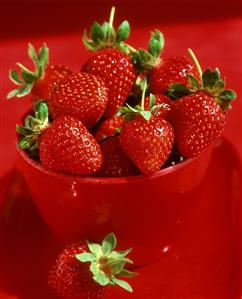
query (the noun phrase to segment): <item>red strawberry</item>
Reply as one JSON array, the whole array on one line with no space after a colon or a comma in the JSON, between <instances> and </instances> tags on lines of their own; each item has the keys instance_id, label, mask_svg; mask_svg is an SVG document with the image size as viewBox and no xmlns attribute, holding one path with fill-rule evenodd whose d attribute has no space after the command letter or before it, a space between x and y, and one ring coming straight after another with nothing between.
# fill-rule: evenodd
<instances>
[{"instance_id":1,"label":"red strawberry","mask_svg":"<svg viewBox=\"0 0 242 299\"><path fill-rule=\"evenodd\" d=\"M191 58L184 56L185 57L175 56L164 60L158 67L154 67L150 74L149 83L149 87L151 92L155 94L164 94L170 85L174 83L180 83L188 87L188 80L187 75L190 74L198 77L197 69L194 63Z\"/></svg>"},{"instance_id":2,"label":"red strawberry","mask_svg":"<svg viewBox=\"0 0 242 299\"><path fill-rule=\"evenodd\" d=\"M127 176L137 175L139 172L135 165L133 163L124 152L120 144L119 138L120 137L116 136L115 137L104 140L100 145L103 155L103 163L101 168L97 173L98 176L110 177L114 177Z\"/></svg>"},{"instance_id":3,"label":"red strawberry","mask_svg":"<svg viewBox=\"0 0 242 299\"><path fill-rule=\"evenodd\" d=\"M46 169L81 175L93 174L101 167L102 161L102 153L98 144L94 138L87 130L79 119L69 116L61 116L57 118L50 124L48 124L48 109L45 102L41 102L37 104L36 113L36 117L28 116L25 120L25 127L17 126L18 133L24 136L19 141L18 146L28 150L31 154L39 148L39 152L40 160Z\"/></svg>"},{"instance_id":4,"label":"red strawberry","mask_svg":"<svg viewBox=\"0 0 242 299\"><path fill-rule=\"evenodd\" d=\"M44 99L48 100L48 99L53 91L60 83L64 78L73 73L72 72L69 68L60 64L57 65L50 65L46 67L44 74L44 76L42 76L35 82L31 91L31 94L37 99Z\"/></svg>"},{"instance_id":5,"label":"red strawberry","mask_svg":"<svg viewBox=\"0 0 242 299\"><path fill-rule=\"evenodd\" d=\"M121 116L113 116L113 117L103 120L103 121L99 126L94 136L95 136L95 139L99 142L109 137L116 135L121 129L124 122L124 118Z\"/></svg>"},{"instance_id":6,"label":"red strawberry","mask_svg":"<svg viewBox=\"0 0 242 299\"><path fill-rule=\"evenodd\" d=\"M54 88L60 83L63 78L72 73L70 69L65 66L59 64L57 65L48 65L49 54L49 50L45 44L41 47L37 54L34 48L31 44L29 44L28 51L29 56L35 65L36 68L34 72L29 70L21 64L17 62L17 64L21 69L21 77L18 72L14 70L10 70L10 80L20 87L12 91L7 95L7 99L15 96L22 97L30 93L36 99L43 99L47 100Z\"/></svg>"},{"instance_id":7,"label":"red strawberry","mask_svg":"<svg viewBox=\"0 0 242 299\"><path fill-rule=\"evenodd\" d=\"M129 21L123 21L117 29L116 31L113 25L115 11L115 7L112 7L110 14L109 21L102 24L95 22L92 25L90 31L90 39L87 35L87 30L84 31L83 40L84 44L87 49L96 53L91 56L82 68L82 71L94 74L100 76L104 81L108 89L108 104L104 116L108 118L114 116L121 105L125 102L131 91L136 77L136 73L131 59L128 55L135 50L124 41L129 37L130 29Z\"/></svg>"},{"instance_id":8,"label":"red strawberry","mask_svg":"<svg viewBox=\"0 0 242 299\"><path fill-rule=\"evenodd\" d=\"M171 119L176 135L176 142L181 155L187 158L194 157L198 155L211 144L213 143L216 138L220 137L224 129L225 121L225 111L231 106L230 103L236 96L235 92L231 90L224 90L225 82L220 77L220 71L216 68L213 72L209 69L202 73L202 70L194 53L189 48L189 52L197 66L198 72L199 70L200 82L192 75L188 75L189 85L191 86L191 90L185 86L180 84L175 84L171 85L168 91L168 94L175 99L173 107Z\"/></svg>"},{"instance_id":9,"label":"red strawberry","mask_svg":"<svg viewBox=\"0 0 242 299\"><path fill-rule=\"evenodd\" d=\"M48 101L49 108L51 114L54 119L62 115L67 115L75 117L82 121L84 125L89 128L96 124L103 114L105 110L108 101L106 89L105 85L101 78L95 76L91 74L82 72L78 73L75 73L68 76L64 79L54 91Z\"/></svg>"},{"instance_id":10,"label":"red strawberry","mask_svg":"<svg viewBox=\"0 0 242 299\"><path fill-rule=\"evenodd\" d=\"M122 147L125 152L129 157L135 164L143 174L151 174L159 170L163 164L164 164L171 152L172 147L174 139L174 133L171 125L165 120L159 117L153 116L148 120L140 115L136 117L132 120L126 123L123 128L120 135L120 142Z\"/></svg>"},{"instance_id":11,"label":"red strawberry","mask_svg":"<svg viewBox=\"0 0 242 299\"><path fill-rule=\"evenodd\" d=\"M48 280L48 284L50 288L54 290L57 294L59 296L66 299L82 299L91 298L95 299L102 298L105 290L105 288L95 282L92 278L92 274L89 269L90 266L86 263L82 263L76 259L76 255L89 251L86 242L80 242L66 247L59 255L56 260L49 273Z\"/></svg>"},{"instance_id":12,"label":"red strawberry","mask_svg":"<svg viewBox=\"0 0 242 299\"><path fill-rule=\"evenodd\" d=\"M48 286L52 289L61 297L65 299L95 299L102 298L106 288L109 285L119 285L128 291L132 292L132 289L127 282L126 282L115 277L123 276L130 277L136 274L124 269L125 263L129 263L131 262L126 256L131 250L120 252L114 251L116 244L116 238L114 234L110 234L103 240L102 245L87 242L81 242L68 246L59 254L49 273L48 280Z\"/></svg>"},{"instance_id":13,"label":"red strawberry","mask_svg":"<svg viewBox=\"0 0 242 299\"><path fill-rule=\"evenodd\" d=\"M175 132L177 145L181 154L187 158L194 157L198 155L219 137L220 137L224 129L225 121L225 114L212 97L202 91L199 91L195 93L174 101L172 116L172 122Z\"/></svg>"},{"instance_id":14,"label":"red strawberry","mask_svg":"<svg viewBox=\"0 0 242 299\"><path fill-rule=\"evenodd\" d=\"M155 115L165 119L169 119L169 116L171 112L173 103L170 98L164 95L150 95L151 96L147 96L144 101L144 106L145 110L149 110L150 109L151 97L153 96L155 101L154 104L151 105L155 106L152 108L152 113Z\"/></svg>"},{"instance_id":15,"label":"red strawberry","mask_svg":"<svg viewBox=\"0 0 242 299\"><path fill-rule=\"evenodd\" d=\"M129 56L113 48L109 48L100 50L91 57L88 60L81 70L101 77L105 83L108 89L108 101L105 113L104 114L105 117L110 117L114 115L117 111L120 106L125 102L131 90L135 80L136 74L131 60Z\"/></svg>"}]
</instances>

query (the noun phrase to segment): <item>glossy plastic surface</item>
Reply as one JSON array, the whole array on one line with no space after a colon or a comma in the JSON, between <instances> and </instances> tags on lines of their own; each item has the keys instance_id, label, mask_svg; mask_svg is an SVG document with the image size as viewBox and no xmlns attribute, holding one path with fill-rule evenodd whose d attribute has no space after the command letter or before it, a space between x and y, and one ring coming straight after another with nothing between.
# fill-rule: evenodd
<instances>
[{"instance_id":1,"label":"glossy plastic surface","mask_svg":"<svg viewBox=\"0 0 242 299\"><path fill-rule=\"evenodd\" d=\"M211 149L207 149L201 156L162 170L151 176L140 176L117 178L102 178L74 176L48 171L40 164L30 159L25 152L20 151L20 166L30 192L43 218L59 241L63 243L70 242L74 240L85 239L98 240L112 231L118 236L123 247L133 247L132 255L136 265L141 265L155 259L163 248L177 235L181 216L187 214L197 199L191 198L190 193L196 188L203 178L210 160ZM155 232L159 230L159 236Z\"/></svg>"},{"instance_id":2,"label":"glossy plastic surface","mask_svg":"<svg viewBox=\"0 0 242 299\"><path fill-rule=\"evenodd\" d=\"M241 298L241 238L241 165L237 153L229 142L223 140L217 144L212 155L208 170L202 183L191 193L185 209L189 211L181 216L178 223L179 231L174 240L161 249L159 261L147 266L135 269L140 274L132 280L134 294L129 294L117 288L110 288L103 299L124 299L128 298L147 299L169 299L173 298L194 299L237 299ZM0 234L0 262L1 266L0 275L0 299L10 299L3 294L12 294L14 299L58 299L46 288L46 276L50 265L61 247L53 238L47 227L43 222L33 204L22 176L18 169L11 173L11 179L7 186L2 178L0 185L0 190L5 189L4 198L6 203L1 211ZM156 231L157 237L164 232ZM148 238L144 231L144 238Z\"/></svg>"}]
</instances>

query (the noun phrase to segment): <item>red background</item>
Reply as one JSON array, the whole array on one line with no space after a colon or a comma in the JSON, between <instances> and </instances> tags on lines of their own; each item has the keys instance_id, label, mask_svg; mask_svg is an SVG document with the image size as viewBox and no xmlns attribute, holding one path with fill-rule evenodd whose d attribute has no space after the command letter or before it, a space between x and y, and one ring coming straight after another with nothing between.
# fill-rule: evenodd
<instances>
[{"instance_id":1,"label":"red background","mask_svg":"<svg viewBox=\"0 0 242 299\"><path fill-rule=\"evenodd\" d=\"M225 134L232 142L242 157L242 101L242 0L223 1L213 0L194 1L190 0L168 0L158 1L150 0L146 2L127 0L118 1L36 0L0 0L0 177L11 168L15 160L15 124L28 108L30 104L28 99L14 99L8 102L4 97L13 86L8 79L8 71L18 61L30 66L27 55L27 43L31 42L37 47L46 41L49 46L51 63L64 63L78 71L88 55L81 42L81 36L84 28L89 28L94 19L101 22L107 19L111 5L117 6L115 25L119 24L124 19L128 19L133 29L130 41L135 46L146 46L150 29L157 28L164 32L166 40L165 55L184 55L189 46L195 51L203 67L218 66L227 79L228 87L236 90L238 97L228 115ZM225 292L222 298L235 298L232 293L240 293L236 288L240 278L237 272L233 274L231 269L237 268L239 254L233 249L234 241L240 233L229 226L229 216L231 205L234 211L240 209L233 205L237 189L230 191L233 178L236 160L217 155L215 150L216 163L212 164L212 171L201 187L201 201L185 228L181 240L181 259L177 260L176 253L165 259L158 270L161 276L160 281L168 281L168 294L187 289L187 293L199 290L200 285L205 287L200 298L214 298L213 294ZM42 236L43 225L32 208L26 215L25 205L20 210L18 204L12 214L14 233L9 235L10 242L1 247L6 256L1 255L1 280L9 282L14 291L25 287L28 294L29 285L36 289L41 299L42 282L41 271L37 277L32 275L33 268L39 270L41 261L36 258L35 252L40 252L43 259L54 249L48 236ZM140 284L157 285L151 268L143 271L147 275L140 275ZM17 187L21 197L26 196L20 183L11 191L16 198ZM206 186L214 186L214 181L221 183L206 191ZM26 226L18 226L23 219L27 219ZM220 282L221 291L213 282ZM197 265L201 265L200 272L195 270ZM7 176L1 186L7 185ZM21 246L27 240L31 245ZM221 268L213 267L221 262ZM237 219L235 213L231 214L232 218ZM12 243L12 234L17 240ZM190 257L191 252L195 253L194 258ZM188 251L184 244L191 246ZM194 298L198 298L199 294L194 294ZM34 298L30 295L22 298ZM227 175L221 173L220 167ZM4 274L12 272L9 277ZM170 282L174 280L176 287ZM0 291L0 299L4 296ZM167 285L161 285L162 290Z\"/></svg>"},{"instance_id":2,"label":"red background","mask_svg":"<svg viewBox=\"0 0 242 299\"><path fill-rule=\"evenodd\" d=\"M164 55L184 55L188 47L192 48L198 56L203 67L209 66L213 67L218 66L227 79L228 87L235 89L238 94L238 98L234 104L233 110L229 113L225 133L233 142L237 148L242 153L241 115L242 105L240 100L242 87L242 68L241 44L242 22L242 4L240 0L224 1L212 0L196 1L186 0L180 1L176 0L150 1L144 2L133 0L112 1L42 0L27 0L22 1L10 0L1 0L0 5L0 130L0 175L12 166L15 159L15 125L17 121L29 105L28 99L21 100L17 99L10 101L5 100L5 96L13 86L8 79L8 70L13 67L16 60L29 65L27 54L27 43L31 42L37 47L46 41L50 48L50 59L52 63L64 63L76 70L78 70L88 55L81 42L81 38L84 28L89 28L93 20L103 21L108 19L110 6L117 5L115 24L117 25L124 19L128 19L133 27L130 42L137 46L145 47L148 41L150 29L158 28L164 32L166 40L166 49Z\"/></svg>"}]
</instances>

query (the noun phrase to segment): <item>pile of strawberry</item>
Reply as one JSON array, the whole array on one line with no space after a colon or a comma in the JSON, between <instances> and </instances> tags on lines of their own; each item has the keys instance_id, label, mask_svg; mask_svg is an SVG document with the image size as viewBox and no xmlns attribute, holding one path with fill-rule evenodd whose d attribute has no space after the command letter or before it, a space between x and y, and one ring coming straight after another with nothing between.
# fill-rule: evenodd
<instances>
[{"instance_id":1,"label":"pile of strawberry","mask_svg":"<svg viewBox=\"0 0 242 299\"><path fill-rule=\"evenodd\" d=\"M20 87L8 93L8 98L25 96L30 93L34 101L34 114L26 117L23 125L17 125L17 131L20 135L18 146L28 151L31 156L40 160L44 167L52 170L79 175L92 175L109 177L156 173L164 164L169 165L181 160L198 156L222 134L225 123L226 110L231 107L230 103L236 96L234 91L225 89L225 81L221 79L218 67L214 70L208 69L203 72L193 52L189 48L189 55L163 58L164 38L159 30L152 31L147 50L135 49L125 42L129 35L130 29L129 23L125 20L115 32L113 25L114 8L112 8L109 22L105 22L101 25L95 21L90 30L90 37L84 32L83 41L88 50L95 52L85 63L79 72L73 72L65 66L48 64L48 47L44 44L37 53L33 46L29 44L28 53L36 67L35 71L31 71L18 62L22 74L14 70L10 70L10 79Z\"/></svg>"}]
</instances>

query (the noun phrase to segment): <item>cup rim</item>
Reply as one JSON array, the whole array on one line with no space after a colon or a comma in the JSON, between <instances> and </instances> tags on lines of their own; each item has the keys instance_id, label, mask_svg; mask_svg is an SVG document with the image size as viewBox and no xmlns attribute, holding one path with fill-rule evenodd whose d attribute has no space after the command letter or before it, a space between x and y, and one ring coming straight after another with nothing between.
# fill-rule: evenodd
<instances>
[{"instance_id":1,"label":"cup rim","mask_svg":"<svg viewBox=\"0 0 242 299\"><path fill-rule=\"evenodd\" d=\"M163 177L174 172L182 169L192 164L196 161L207 152L208 149L204 150L201 154L196 157L188 159L173 166L170 166L162 169L153 174L149 175L141 174L132 176L118 177L109 177L87 176L81 176L60 172L50 170L45 168L42 164L35 160L29 157L28 153L24 150L17 147L17 150L21 158L29 165L37 170L50 176L66 180L71 180L79 183L92 184L125 184L131 182L141 182L155 179L159 177Z\"/></svg>"}]
</instances>

